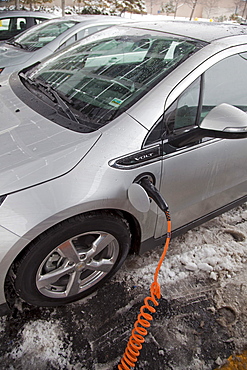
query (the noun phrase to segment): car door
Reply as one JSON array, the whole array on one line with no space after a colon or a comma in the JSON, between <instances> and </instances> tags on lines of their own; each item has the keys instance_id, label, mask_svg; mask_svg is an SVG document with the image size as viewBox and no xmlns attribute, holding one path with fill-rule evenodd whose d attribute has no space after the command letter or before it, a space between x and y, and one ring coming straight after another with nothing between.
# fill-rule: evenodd
<instances>
[{"instance_id":1,"label":"car door","mask_svg":"<svg viewBox=\"0 0 247 370\"><path fill-rule=\"evenodd\" d=\"M214 64L192 82L173 102L165 112L163 123L163 143L162 174L160 184L160 190L170 207L173 224L173 230L181 228L206 216L246 195L247 185L247 167L246 163L247 153L247 139L218 139L207 137L200 140L182 140L183 136L188 137L188 132L192 131L214 107L222 103L227 103L239 108L246 112L247 108L246 90L247 82L247 53L238 53L224 58ZM166 233L166 224L163 213L159 211L155 237L160 237Z\"/></svg>"}]
</instances>

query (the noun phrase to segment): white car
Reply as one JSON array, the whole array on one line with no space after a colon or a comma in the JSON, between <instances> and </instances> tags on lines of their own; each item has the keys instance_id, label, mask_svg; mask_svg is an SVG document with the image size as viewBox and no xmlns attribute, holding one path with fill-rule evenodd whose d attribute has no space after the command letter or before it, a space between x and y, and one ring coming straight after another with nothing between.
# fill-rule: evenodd
<instances>
[{"instance_id":1,"label":"white car","mask_svg":"<svg viewBox=\"0 0 247 370\"><path fill-rule=\"evenodd\" d=\"M30 65L38 62L57 51L85 37L98 31L116 24L125 23L126 19L114 16L92 15L87 15L83 16L66 16L46 21L41 24L34 26L21 34L0 45L0 71L1 75L10 73L14 71L22 69Z\"/></svg>"}]
</instances>

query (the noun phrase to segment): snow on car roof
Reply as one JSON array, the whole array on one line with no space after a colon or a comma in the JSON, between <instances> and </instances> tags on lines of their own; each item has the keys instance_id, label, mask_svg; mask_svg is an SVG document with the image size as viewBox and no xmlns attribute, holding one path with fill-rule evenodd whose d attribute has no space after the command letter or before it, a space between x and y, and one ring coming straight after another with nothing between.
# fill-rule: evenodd
<instances>
[{"instance_id":1,"label":"snow on car roof","mask_svg":"<svg viewBox=\"0 0 247 370\"><path fill-rule=\"evenodd\" d=\"M158 21L142 22L131 23L131 27L135 27L158 31L164 32L199 40L207 42L211 42L213 41L231 36L243 35L247 35L247 27L236 24L229 24L210 22L186 21L180 21L174 20L162 21Z\"/></svg>"}]
</instances>

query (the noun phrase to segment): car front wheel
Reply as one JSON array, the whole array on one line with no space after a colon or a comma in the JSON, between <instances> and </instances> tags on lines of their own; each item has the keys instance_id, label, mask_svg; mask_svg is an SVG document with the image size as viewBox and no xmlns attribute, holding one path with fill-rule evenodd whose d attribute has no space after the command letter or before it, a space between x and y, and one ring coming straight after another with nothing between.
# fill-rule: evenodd
<instances>
[{"instance_id":1,"label":"car front wheel","mask_svg":"<svg viewBox=\"0 0 247 370\"><path fill-rule=\"evenodd\" d=\"M130 249L131 237L127 221L117 214L109 212L96 212L76 216L62 222L48 230L31 243L18 261L14 264L13 269L15 279L14 283L16 291L23 300L33 305L40 306L56 306L75 301L89 295L99 287L117 271L124 261Z\"/></svg>"}]
</instances>

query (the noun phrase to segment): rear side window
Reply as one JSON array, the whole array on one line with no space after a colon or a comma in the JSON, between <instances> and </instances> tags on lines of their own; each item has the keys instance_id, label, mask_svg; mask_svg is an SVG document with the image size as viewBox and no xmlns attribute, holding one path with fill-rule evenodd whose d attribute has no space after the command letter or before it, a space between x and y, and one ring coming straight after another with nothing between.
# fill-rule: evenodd
<instances>
[{"instance_id":1,"label":"rear side window","mask_svg":"<svg viewBox=\"0 0 247 370\"><path fill-rule=\"evenodd\" d=\"M99 25L97 26L93 26L85 28L79 31L74 35L72 36L62 44L61 44L57 50L60 50L69 45L70 45L76 41L78 41L83 38L96 32L109 26L105 25Z\"/></svg>"},{"instance_id":2,"label":"rear side window","mask_svg":"<svg viewBox=\"0 0 247 370\"><path fill-rule=\"evenodd\" d=\"M10 18L6 19L1 19L0 22L0 32L9 30L10 26Z\"/></svg>"},{"instance_id":3,"label":"rear side window","mask_svg":"<svg viewBox=\"0 0 247 370\"><path fill-rule=\"evenodd\" d=\"M24 31L27 27L27 23L25 18L18 18L17 21L17 25L16 23L17 30Z\"/></svg>"},{"instance_id":4,"label":"rear side window","mask_svg":"<svg viewBox=\"0 0 247 370\"><path fill-rule=\"evenodd\" d=\"M80 40L82 38L92 34L103 29L107 27L109 27L109 25L99 25L95 26L90 26L80 31L79 31L77 35L78 35L77 40Z\"/></svg>"},{"instance_id":5,"label":"rear side window","mask_svg":"<svg viewBox=\"0 0 247 370\"><path fill-rule=\"evenodd\" d=\"M44 21L46 20L43 18L34 18L34 24L39 24L43 22Z\"/></svg>"},{"instance_id":6,"label":"rear side window","mask_svg":"<svg viewBox=\"0 0 247 370\"><path fill-rule=\"evenodd\" d=\"M19 17L15 17L11 18L12 17L8 18L0 19L0 40L6 40L11 38L15 36L19 33L23 31L27 28L26 19L27 18Z\"/></svg>"}]
</instances>

